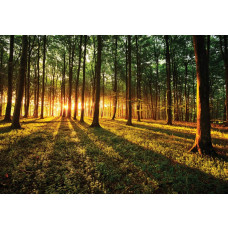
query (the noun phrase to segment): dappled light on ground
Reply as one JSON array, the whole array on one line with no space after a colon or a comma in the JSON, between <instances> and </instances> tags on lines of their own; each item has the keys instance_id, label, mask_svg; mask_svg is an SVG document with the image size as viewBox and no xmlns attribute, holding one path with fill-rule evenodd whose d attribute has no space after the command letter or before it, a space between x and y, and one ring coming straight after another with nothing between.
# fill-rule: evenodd
<instances>
[{"instance_id":1,"label":"dappled light on ground","mask_svg":"<svg viewBox=\"0 0 228 228\"><path fill-rule=\"evenodd\" d=\"M187 152L195 139L195 126L177 123L172 126L168 126L161 122L146 121L140 122L133 121L133 126L126 126L126 120L120 119L113 121L106 119L101 120L101 128L89 128L92 120L87 118L83 124L71 119L50 117L42 120L32 118L22 119L22 130L11 130L8 123L0 123L0 177L0 193L7 193L228 193L228 163L227 159L228 141L228 129L212 128L212 135L214 146L219 152L218 157L201 156Z\"/></svg>"}]
</instances>

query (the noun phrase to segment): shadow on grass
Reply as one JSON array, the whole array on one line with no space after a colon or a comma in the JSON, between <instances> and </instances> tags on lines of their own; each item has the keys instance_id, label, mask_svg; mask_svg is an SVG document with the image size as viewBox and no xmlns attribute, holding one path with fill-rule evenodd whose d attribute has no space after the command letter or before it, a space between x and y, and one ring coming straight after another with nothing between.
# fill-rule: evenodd
<instances>
[{"instance_id":1,"label":"shadow on grass","mask_svg":"<svg viewBox=\"0 0 228 228\"><path fill-rule=\"evenodd\" d=\"M138 123L134 123L133 126L134 127L141 129L151 130L152 131L165 134L172 136L176 136L181 138L194 140L195 138L195 133L189 133L191 132L186 133L181 131L178 131L174 129L167 129L155 126L148 126L141 124L139 123L141 122L136 122ZM228 143L228 139L214 138L213 136L212 141L213 144L218 144L227 145ZM125 126L124 123L124 121L118 120L114 121L119 124ZM181 126L183 129L184 131L184 126ZM153 124L157 124L155 123L150 123ZM164 125L165 127L165 124L161 124ZM148 123L147 121L146 123ZM176 126L175 124L174 126Z\"/></svg>"},{"instance_id":2,"label":"shadow on grass","mask_svg":"<svg viewBox=\"0 0 228 228\"><path fill-rule=\"evenodd\" d=\"M203 172L195 168L191 168L181 164L175 162L165 156L155 152L151 150L146 149L123 138L103 128L94 129L92 128L88 128L89 132L94 134L99 137L99 140L105 142L107 145L112 147L122 157L128 160L140 168L148 174L148 176L153 176L160 184L163 190L162 192L167 192L167 189L172 192L185 193L228 193L228 182L218 179L211 175ZM75 126L75 130L79 131L79 127ZM85 126L87 124L82 124Z\"/></svg>"}]
</instances>

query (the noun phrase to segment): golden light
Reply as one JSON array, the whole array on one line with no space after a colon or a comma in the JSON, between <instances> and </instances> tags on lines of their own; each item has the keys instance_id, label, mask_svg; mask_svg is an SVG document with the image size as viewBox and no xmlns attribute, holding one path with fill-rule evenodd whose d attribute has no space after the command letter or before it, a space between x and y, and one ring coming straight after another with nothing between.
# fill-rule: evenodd
<instances>
[{"instance_id":1,"label":"golden light","mask_svg":"<svg viewBox=\"0 0 228 228\"><path fill-rule=\"evenodd\" d=\"M68 109L68 105L64 105L64 109Z\"/></svg>"},{"instance_id":2,"label":"golden light","mask_svg":"<svg viewBox=\"0 0 228 228\"><path fill-rule=\"evenodd\" d=\"M78 105L78 109L81 109L81 102L79 102Z\"/></svg>"}]
</instances>

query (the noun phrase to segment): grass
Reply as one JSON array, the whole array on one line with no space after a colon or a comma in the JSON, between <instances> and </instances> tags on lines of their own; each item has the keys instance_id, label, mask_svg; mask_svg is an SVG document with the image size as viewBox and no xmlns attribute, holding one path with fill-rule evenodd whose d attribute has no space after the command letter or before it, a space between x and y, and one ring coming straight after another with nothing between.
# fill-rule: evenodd
<instances>
[{"instance_id":1,"label":"grass","mask_svg":"<svg viewBox=\"0 0 228 228\"><path fill-rule=\"evenodd\" d=\"M213 158L187 152L193 143L195 135L195 124L176 123L172 126L168 126L162 121L145 121L139 122L133 121L133 126L126 126L125 120L120 119L113 121L106 119L101 119L101 129L89 128L92 120L87 118L83 124L76 121L58 117L58 118L51 117L43 120L30 118L22 120L22 130L10 130L9 123L0 122L0 193L228 193L228 129L223 127L215 126L212 131L213 144L219 155Z\"/></svg>"}]
</instances>

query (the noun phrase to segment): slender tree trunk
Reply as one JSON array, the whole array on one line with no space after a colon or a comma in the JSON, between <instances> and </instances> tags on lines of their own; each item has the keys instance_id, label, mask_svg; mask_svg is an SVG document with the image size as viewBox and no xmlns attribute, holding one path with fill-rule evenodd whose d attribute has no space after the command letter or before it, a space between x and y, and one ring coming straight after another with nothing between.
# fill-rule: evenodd
<instances>
[{"instance_id":1,"label":"slender tree trunk","mask_svg":"<svg viewBox=\"0 0 228 228\"><path fill-rule=\"evenodd\" d=\"M225 71L225 80L226 90L225 107L225 119L228 125L228 49L227 38L228 36L226 35L224 35L223 37L224 45L224 49L223 47L222 36L220 36L220 47L224 63Z\"/></svg>"},{"instance_id":2,"label":"slender tree trunk","mask_svg":"<svg viewBox=\"0 0 228 228\"><path fill-rule=\"evenodd\" d=\"M14 35L11 35L10 38L10 54L8 64L8 89L7 100L7 104L5 116L4 120L7 122L10 122L11 120L11 115L12 99L12 85L13 69L13 60L14 44Z\"/></svg>"},{"instance_id":3,"label":"slender tree trunk","mask_svg":"<svg viewBox=\"0 0 228 228\"><path fill-rule=\"evenodd\" d=\"M101 60L102 42L102 38L99 34L99 36L97 36L98 42L97 56L96 75L96 93L95 106L93 118L93 123L92 121L91 127L100 127L99 120L99 115L100 97L100 83L101 65Z\"/></svg>"},{"instance_id":4,"label":"slender tree trunk","mask_svg":"<svg viewBox=\"0 0 228 228\"><path fill-rule=\"evenodd\" d=\"M210 129L211 131L210 121L209 98L209 74L208 76L209 70L209 64L208 59L209 53L206 49L205 36L193 36L193 40L195 55L196 66L197 80L197 129L195 141L194 145L190 151L194 152L198 151L200 155L205 154L211 155L215 153L212 146L211 137Z\"/></svg>"},{"instance_id":5,"label":"slender tree trunk","mask_svg":"<svg viewBox=\"0 0 228 228\"><path fill-rule=\"evenodd\" d=\"M86 59L86 51L87 39L87 35L85 35L84 38L84 52L83 67L83 83L82 87L81 102L81 115L80 122L84 122L84 109L85 107L84 102L85 86L85 75Z\"/></svg>"},{"instance_id":6,"label":"slender tree trunk","mask_svg":"<svg viewBox=\"0 0 228 228\"><path fill-rule=\"evenodd\" d=\"M172 125L172 111L171 94L171 76L170 65L170 61L169 44L169 36L166 35L165 37L166 45L166 65L167 81L167 105L166 109L167 115L167 123L168 125Z\"/></svg>"},{"instance_id":7,"label":"slender tree trunk","mask_svg":"<svg viewBox=\"0 0 228 228\"><path fill-rule=\"evenodd\" d=\"M42 96L41 111L41 117L39 118L43 119L44 117L44 102L45 86L45 69L46 53L46 35L44 35L43 40L43 74L42 89Z\"/></svg>"},{"instance_id":8,"label":"slender tree trunk","mask_svg":"<svg viewBox=\"0 0 228 228\"><path fill-rule=\"evenodd\" d=\"M185 95L185 121L188 122L189 120L189 110L188 103L187 88L187 82L188 68L188 64L189 63L185 62L185 93L184 91Z\"/></svg>"},{"instance_id":9,"label":"slender tree trunk","mask_svg":"<svg viewBox=\"0 0 228 228\"><path fill-rule=\"evenodd\" d=\"M114 74L114 90L113 88L114 96L113 109L113 113L112 120L114 120L116 115L117 103L117 41L118 37L116 34L115 39L115 50L114 65L115 70L113 71L115 71Z\"/></svg>"},{"instance_id":10,"label":"slender tree trunk","mask_svg":"<svg viewBox=\"0 0 228 228\"><path fill-rule=\"evenodd\" d=\"M128 118L127 125L132 125L132 114L131 97L131 35L128 35Z\"/></svg>"},{"instance_id":11,"label":"slender tree trunk","mask_svg":"<svg viewBox=\"0 0 228 228\"><path fill-rule=\"evenodd\" d=\"M63 74L62 82L63 94L63 112L62 116L65 117L66 115L66 109L65 104L66 106L65 90L65 76L66 66L65 68L66 63L64 62L66 62L65 57L65 52L64 55L64 59Z\"/></svg>"},{"instance_id":12,"label":"slender tree trunk","mask_svg":"<svg viewBox=\"0 0 228 228\"><path fill-rule=\"evenodd\" d=\"M136 50L137 54L136 52L137 62L137 120L140 121L141 121L140 119L140 115L141 99L141 74L140 57L139 48L138 41L138 37L136 34Z\"/></svg>"},{"instance_id":13,"label":"slender tree trunk","mask_svg":"<svg viewBox=\"0 0 228 228\"><path fill-rule=\"evenodd\" d=\"M13 117L11 128L15 129L19 129L21 128L19 120L20 117L21 105L23 97L24 80L26 76L27 57L27 51L28 45L27 36L25 35L23 35L22 40L22 53L21 57L20 70L18 87L17 91L16 102Z\"/></svg>"},{"instance_id":14,"label":"slender tree trunk","mask_svg":"<svg viewBox=\"0 0 228 228\"><path fill-rule=\"evenodd\" d=\"M1 96L0 101L0 116L2 116L3 100L3 71L2 73L3 69L3 54L4 50L2 45L1 47L0 60L0 98Z\"/></svg>"},{"instance_id":15,"label":"slender tree trunk","mask_svg":"<svg viewBox=\"0 0 228 228\"><path fill-rule=\"evenodd\" d=\"M55 68L54 66L53 74L53 78L52 93L52 116L54 116L54 108L55 94L55 82L54 84L55 80Z\"/></svg>"},{"instance_id":16,"label":"slender tree trunk","mask_svg":"<svg viewBox=\"0 0 228 228\"><path fill-rule=\"evenodd\" d=\"M128 119L128 91L129 93L128 88L128 50L127 45L128 47L127 38L126 40L126 54L125 52L126 56L126 68L125 66L126 70L126 82L125 80L126 84L126 110L125 119Z\"/></svg>"},{"instance_id":17,"label":"slender tree trunk","mask_svg":"<svg viewBox=\"0 0 228 228\"><path fill-rule=\"evenodd\" d=\"M77 119L78 111L78 92L79 78L80 74L81 62L82 44L82 40L83 36L81 34L80 38L79 51L79 59L77 73L76 83L75 92L75 102L74 113L74 117L75 121Z\"/></svg>"},{"instance_id":18,"label":"slender tree trunk","mask_svg":"<svg viewBox=\"0 0 228 228\"><path fill-rule=\"evenodd\" d=\"M72 42L70 39L70 44L69 59L69 89L68 104L68 110L67 117L70 118L71 118L71 102L72 88L72 84L73 68L74 57L75 47L75 42L74 44L75 40L73 43L73 44L72 46ZM71 40L71 37L70 38Z\"/></svg>"},{"instance_id":19,"label":"slender tree trunk","mask_svg":"<svg viewBox=\"0 0 228 228\"><path fill-rule=\"evenodd\" d=\"M40 55L40 39L38 36L38 48L37 52L38 50L37 55L37 90L36 103L35 107L34 116L36 118L38 118L39 101L40 81L39 82L40 77L39 67Z\"/></svg>"},{"instance_id":20,"label":"slender tree trunk","mask_svg":"<svg viewBox=\"0 0 228 228\"><path fill-rule=\"evenodd\" d=\"M104 73L103 74L103 94L102 92L103 96L103 101L102 114L102 118L104 116L104 112L105 104L104 105L105 99L105 86Z\"/></svg>"}]
</instances>

